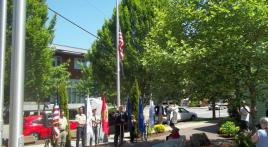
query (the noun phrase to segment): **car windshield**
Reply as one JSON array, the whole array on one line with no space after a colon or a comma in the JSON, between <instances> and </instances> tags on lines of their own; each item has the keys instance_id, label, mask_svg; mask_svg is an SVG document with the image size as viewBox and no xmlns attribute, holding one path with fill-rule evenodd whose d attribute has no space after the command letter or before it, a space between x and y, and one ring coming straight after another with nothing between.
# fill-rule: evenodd
<instances>
[{"instance_id":1,"label":"car windshield","mask_svg":"<svg viewBox=\"0 0 268 147\"><path fill-rule=\"evenodd\" d=\"M38 119L32 121L32 123L37 124L43 124L43 119L42 118L38 118Z\"/></svg>"},{"instance_id":2,"label":"car windshield","mask_svg":"<svg viewBox=\"0 0 268 147\"><path fill-rule=\"evenodd\" d=\"M183 108L179 108L179 112L182 113L188 113L188 111L187 110Z\"/></svg>"}]
</instances>

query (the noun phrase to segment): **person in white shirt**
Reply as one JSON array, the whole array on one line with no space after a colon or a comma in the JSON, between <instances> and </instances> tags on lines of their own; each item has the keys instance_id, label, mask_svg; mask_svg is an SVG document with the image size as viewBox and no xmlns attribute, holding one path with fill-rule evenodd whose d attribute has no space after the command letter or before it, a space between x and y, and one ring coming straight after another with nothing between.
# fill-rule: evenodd
<instances>
[{"instance_id":1,"label":"person in white shirt","mask_svg":"<svg viewBox=\"0 0 268 147\"><path fill-rule=\"evenodd\" d=\"M100 124L100 119L96 114L96 108L92 110L92 127L95 138L95 145L98 144L98 128ZM92 138L90 141L90 145L92 145Z\"/></svg>"},{"instance_id":2,"label":"person in white shirt","mask_svg":"<svg viewBox=\"0 0 268 147\"><path fill-rule=\"evenodd\" d=\"M66 135L67 137L68 132L66 131L68 124L66 117L64 116L64 112L65 111L61 110L59 121L59 125L60 133L59 137L58 142L59 147L65 147L66 139Z\"/></svg>"},{"instance_id":3,"label":"person in white shirt","mask_svg":"<svg viewBox=\"0 0 268 147\"><path fill-rule=\"evenodd\" d=\"M245 101L242 101L241 105L242 103L242 105L240 109L241 110L238 110L239 113L241 117L240 122L240 130L243 131L247 131L249 127L249 122L250 112L250 108L247 106Z\"/></svg>"},{"instance_id":4,"label":"person in white shirt","mask_svg":"<svg viewBox=\"0 0 268 147\"><path fill-rule=\"evenodd\" d=\"M82 140L82 147L85 147L86 127L86 115L84 113L84 109L85 108L81 107L79 109L79 114L78 114L75 116L76 118L77 123L78 121L77 132L76 136L77 138L76 143L76 147L79 147L79 142L81 138Z\"/></svg>"}]
</instances>

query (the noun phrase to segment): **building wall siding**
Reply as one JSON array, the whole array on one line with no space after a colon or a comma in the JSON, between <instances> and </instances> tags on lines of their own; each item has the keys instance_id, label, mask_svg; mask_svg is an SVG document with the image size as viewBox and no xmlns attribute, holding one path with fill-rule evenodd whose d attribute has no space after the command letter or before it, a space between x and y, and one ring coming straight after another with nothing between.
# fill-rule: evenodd
<instances>
[{"instance_id":1,"label":"building wall siding","mask_svg":"<svg viewBox=\"0 0 268 147\"><path fill-rule=\"evenodd\" d=\"M68 70L70 73L70 79L81 79L82 73L81 75L81 70L79 69L74 69L74 60L75 58L79 58L83 59L84 57L81 55L66 54L66 53L57 52L56 51L55 56L59 56L62 57L62 63L68 63L69 60L69 65Z\"/></svg>"}]
</instances>

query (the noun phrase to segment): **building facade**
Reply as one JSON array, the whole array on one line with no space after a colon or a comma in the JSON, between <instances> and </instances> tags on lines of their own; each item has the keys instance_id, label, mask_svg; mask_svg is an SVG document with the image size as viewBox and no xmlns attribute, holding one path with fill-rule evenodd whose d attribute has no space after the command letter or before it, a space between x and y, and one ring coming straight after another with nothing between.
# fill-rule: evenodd
<instances>
[{"instance_id":1,"label":"building facade","mask_svg":"<svg viewBox=\"0 0 268 147\"><path fill-rule=\"evenodd\" d=\"M54 44L53 43L52 48L55 52L53 60L53 65L56 66L57 66L63 63L69 63L69 65L68 70L70 74L70 78L68 82L68 89L67 87L68 93L68 102L71 104L84 103L84 101L85 97L79 95L77 88L76 90L76 85L82 77L81 66L83 64L89 64L85 61L84 57L87 52L87 50L85 49L67 46L63 45ZM56 97L52 97L51 100L52 103Z\"/></svg>"}]
</instances>

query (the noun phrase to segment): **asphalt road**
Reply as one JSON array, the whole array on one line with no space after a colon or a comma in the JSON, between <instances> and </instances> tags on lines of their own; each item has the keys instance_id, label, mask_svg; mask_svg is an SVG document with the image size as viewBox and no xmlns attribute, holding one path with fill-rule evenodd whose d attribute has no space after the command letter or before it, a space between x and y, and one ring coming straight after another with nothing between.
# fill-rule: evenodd
<instances>
[{"instance_id":1,"label":"asphalt road","mask_svg":"<svg viewBox=\"0 0 268 147\"><path fill-rule=\"evenodd\" d=\"M187 107L186 109L189 111L197 113L198 118L212 118L212 110L208 110L208 107ZM228 111L227 113L227 109L223 109L221 110L216 110L216 118L219 118L219 116L221 117L225 117L229 116Z\"/></svg>"},{"instance_id":2,"label":"asphalt road","mask_svg":"<svg viewBox=\"0 0 268 147\"><path fill-rule=\"evenodd\" d=\"M195 112L196 113L198 118L212 118L212 110L208 110L208 109L207 105L206 107L182 107L185 108L187 110L191 112ZM227 113L227 109L223 109L221 110L216 110L216 118L219 118L219 116L221 117L225 117L229 116L228 111ZM149 117L149 106L146 106L144 109L144 115L146 121Z\"/></svg>"}]
</instances>

